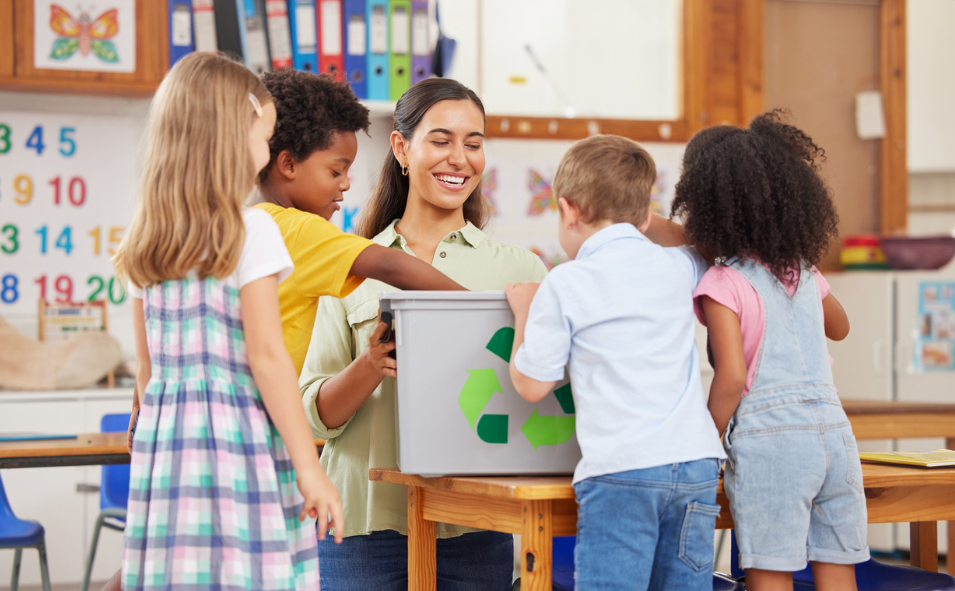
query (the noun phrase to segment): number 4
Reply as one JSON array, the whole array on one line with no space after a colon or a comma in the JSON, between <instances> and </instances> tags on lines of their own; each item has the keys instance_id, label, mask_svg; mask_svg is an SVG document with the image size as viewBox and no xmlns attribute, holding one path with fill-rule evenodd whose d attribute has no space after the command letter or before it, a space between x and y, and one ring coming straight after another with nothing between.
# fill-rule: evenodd
<instances>
[{"instance_id":1,"label":"number 4","mask_svg":"<svg viewBox=\"0 0 955 591\"><path fill-rule=\"evenodd\" d=\"M71 252L72 248L71 233L71 227L66 225L58 238L54 246L61 249L65 251L68 256Z\"/></svg>"},{"instance_id":2,"label":"number 4","mask_svg":"<svg viewBox=\"0 0 955 591\"><path fill-rule=\"evenodd\" d=\"M41 155L45 148L42 137L43 133L42 126L37 125L28 138L25 146L29 149L35 149L38 155Z\"/></svg>"}]
</instances>

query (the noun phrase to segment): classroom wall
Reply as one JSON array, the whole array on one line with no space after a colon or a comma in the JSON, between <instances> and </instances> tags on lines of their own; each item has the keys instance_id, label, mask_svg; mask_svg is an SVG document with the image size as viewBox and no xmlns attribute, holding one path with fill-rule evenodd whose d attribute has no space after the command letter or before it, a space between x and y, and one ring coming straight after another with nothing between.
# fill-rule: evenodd
<instances>
[{"instance_id":1,"label":"classroom wall","mask_svg":"<svg viewBox=\"0 0 955 591\"><path fill-rule=\"evenodd\" d=\"M955 36L951 36L951 26L955 19L955 2L948 0L916 0L907 4L908 50L907 58L908 78L908 101L907 106L908 136L909 200L910 205L909 232L914 235L948 234L955 230L955 144L951 141L955 134L955 66Z\"/></svg>"}]
</instances>

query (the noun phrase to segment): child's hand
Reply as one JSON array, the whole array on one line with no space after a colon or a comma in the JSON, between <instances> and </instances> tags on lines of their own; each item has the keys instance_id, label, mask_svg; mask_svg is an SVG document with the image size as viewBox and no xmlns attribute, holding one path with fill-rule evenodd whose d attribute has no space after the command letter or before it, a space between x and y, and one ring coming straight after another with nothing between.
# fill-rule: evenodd
<instances>
[{"instance_id":1,"label":"child's hand","mask_svg":"<svg viewBox=\"0 0 955 591\"><path fill-rule=\"evenodd\" d=\"M318 527L318 539L324 541L326 537L326 531L330 528L334 529L334 539L338 545L343 541L344 524L341 499L339 493L324 471L320 466L317 470L298 471L296 480L300 491L304 498L304 504L299 516L300 522L304 520L306 515L316 518Z\"/></svg>"},{"instance_id":2,"label":"child's hand","mask_svg":"<svg viewBox=\"0 0 955 591\"><path fill-rule=\"evenodd\" d=\"M388 354L396 349L396 344L394 340L383 343L379 341L389 328L387 324L379 321L378 325L369 340L369 347L367 353L376 370L384 376L397 377L397 361Z\"/></svg>"},{"instance_id":3,"label":"child's hand","mask_svg":"<svg viewBox=\"0 0 955 591\"><path fill-rule=\"evenodd\" d=\"M507 284L505 288L507 299L515 317L522 318L527 316L532 301L540 285L539 283L517 283L513 284Z\"/></svg>"}]
</instances>

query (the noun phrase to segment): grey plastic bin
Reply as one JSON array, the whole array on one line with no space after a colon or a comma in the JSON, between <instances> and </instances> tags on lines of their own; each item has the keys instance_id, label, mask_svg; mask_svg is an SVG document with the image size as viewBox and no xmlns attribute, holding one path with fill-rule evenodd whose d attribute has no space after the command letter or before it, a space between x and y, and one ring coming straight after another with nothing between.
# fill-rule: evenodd
<instances>
[{"instance_id":1,"label":"grey plastic bin","mask_svg":"<svg viewBox=\"0 0 955 591\"><path fill-rule=\"evenodd\" d=\"M575 434L575 410L569 384L565 381L539 403L528 403L515 391L509 376L508 361L513 340L514 318L503 292L408 292L382 292L381 312L393 314L398 364L397 411L398 465L403 472L427 475L508 474L572 474L582 455Z\"/></svg>"}]
</instances>

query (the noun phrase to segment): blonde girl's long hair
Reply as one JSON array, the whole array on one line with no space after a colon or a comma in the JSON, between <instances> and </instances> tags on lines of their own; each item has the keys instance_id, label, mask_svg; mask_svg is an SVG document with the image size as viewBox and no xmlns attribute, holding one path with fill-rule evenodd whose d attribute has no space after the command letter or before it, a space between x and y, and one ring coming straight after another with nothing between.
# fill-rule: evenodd
<instances>
[{"instance_id":1,"label":"blonde girl's long hair","mask_svg":"<svg viewBox=\"0 0 955 591\"><path fill-rule=\"evenodd\" d=\"M224 278L233 272L240 258L245 237L242 207L253 186L256 173L249 147L249 131L257 115L249 94L254 95L263 106L273 100L260 80L242 65L222 55L195 52L180 60L165 77L154 98L150 109L146 154L142 174L139 205L113 260L118 275L141 287L184 278L193 270L201 277Z\"/></svg>"}]
</instances>

